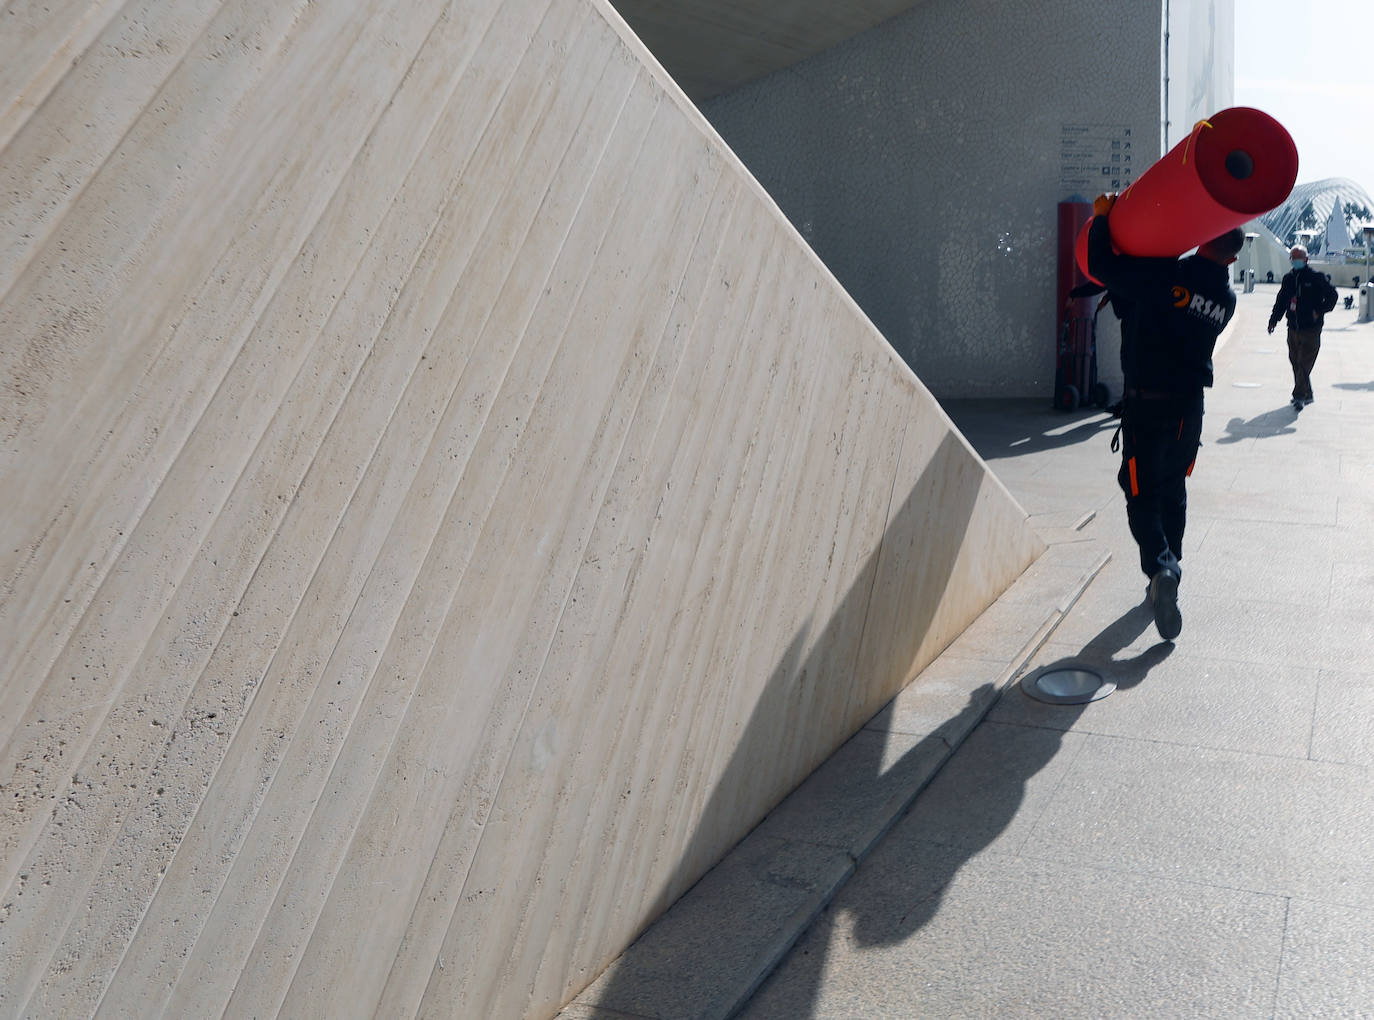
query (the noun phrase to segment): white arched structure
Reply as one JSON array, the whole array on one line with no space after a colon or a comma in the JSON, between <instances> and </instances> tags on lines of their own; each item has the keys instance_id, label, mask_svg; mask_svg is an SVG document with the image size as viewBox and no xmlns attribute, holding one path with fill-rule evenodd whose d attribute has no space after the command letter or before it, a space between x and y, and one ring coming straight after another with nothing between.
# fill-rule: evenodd
<instances>
[{"instance_id":1,"label":"white arched structure","mask_svg":"<svg viewBox=\"0 0 1374 1020\"><path fill-rule=\"evenodd\" d=\"M1374 200L1357 182L1344 178L1328 178L1314 182L1296 185L1285 203L1261 217L1261 222L1281 240L1286 239L1291 231L1295 228L1306 205L1310 201L1317 220L1314 230L1328 218L1335 203L1356 202L1374 210Z\"/></svg>"}]
</instances>

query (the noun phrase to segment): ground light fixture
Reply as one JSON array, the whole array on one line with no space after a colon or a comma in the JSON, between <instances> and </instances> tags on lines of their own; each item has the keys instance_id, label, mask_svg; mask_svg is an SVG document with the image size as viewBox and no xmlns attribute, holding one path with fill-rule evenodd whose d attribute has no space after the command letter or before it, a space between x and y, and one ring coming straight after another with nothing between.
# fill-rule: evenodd
<instances>
[{"instance_id":1,"label":"ground light fixture","mask_svg":"<svg viewBox=\"0 0 1374 1020\"><path fill-rule=\"evenodd\" d=\"M1082 666L1068 665L1052 667L1028 673L1020 682L1021 690L1033 699L1050 704L1084 704L1104 698L1116 690L1116 683L1105 679L1098 673Z\"/></svg>"}]
</instances>

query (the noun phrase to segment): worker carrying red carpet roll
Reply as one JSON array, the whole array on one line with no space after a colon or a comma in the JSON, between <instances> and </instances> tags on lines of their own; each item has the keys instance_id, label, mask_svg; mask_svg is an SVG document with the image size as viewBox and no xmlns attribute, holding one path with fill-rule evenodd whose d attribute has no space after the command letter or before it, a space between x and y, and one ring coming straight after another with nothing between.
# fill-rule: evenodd
<instances>
[{"instance_id":1,"label":"worker carrying red carpet roll","mask_svg":"<svg viewBox=\"0 0 1374 1020\"><path fill-rule=\"evenodd\" d=\"M1297 177L1298 155L1290 135L1276 120L1258 109L1232 106L1196 124L1190 134L1156 162L1118 197L1109 214L1113 247L1123 254L1153 257L1174 257L1278 207L1289 195ZM1087 243L1090 219L1076 237L1075 255L1079 268L1088 278Z\"/></svg>"}]
</instances>

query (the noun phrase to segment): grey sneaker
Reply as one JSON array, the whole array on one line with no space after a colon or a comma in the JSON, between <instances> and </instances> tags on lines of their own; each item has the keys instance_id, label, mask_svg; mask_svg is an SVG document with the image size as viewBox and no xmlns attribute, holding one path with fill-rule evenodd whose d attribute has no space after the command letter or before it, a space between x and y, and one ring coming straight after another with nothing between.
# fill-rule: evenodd
<instances>
[{"instance_id":1,"label":"grey sneaker","mask_svg":"<svg viewBox=\"0 0 1374 1020\"><path fill-rule=\"evenodd\" d=\"M1153 610L1154 620L1158 631L1163 640L1172 641L1181 633L1182 621L1177 599L1179 576L1166 568L1153 575L1150 585L1150 600Z\"/></svg>"}]
</instances>

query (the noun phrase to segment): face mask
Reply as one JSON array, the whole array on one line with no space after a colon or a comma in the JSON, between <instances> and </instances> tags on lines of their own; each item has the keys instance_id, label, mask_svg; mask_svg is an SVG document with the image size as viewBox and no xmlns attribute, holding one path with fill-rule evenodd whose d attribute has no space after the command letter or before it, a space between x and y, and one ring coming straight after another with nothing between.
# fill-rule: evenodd
<instances>
[{"instance_id":1,"label":"face mask","mask_svg":"<svg viewBox=\"0 0 1374 1020\"><path fill-rule=\"evenodd\" d=\"M1298 270L1304 268L1306 265L1306 260L1295 259L1291 261L1291 265L1294 270Z\"/></svg>"}]
</instances>

